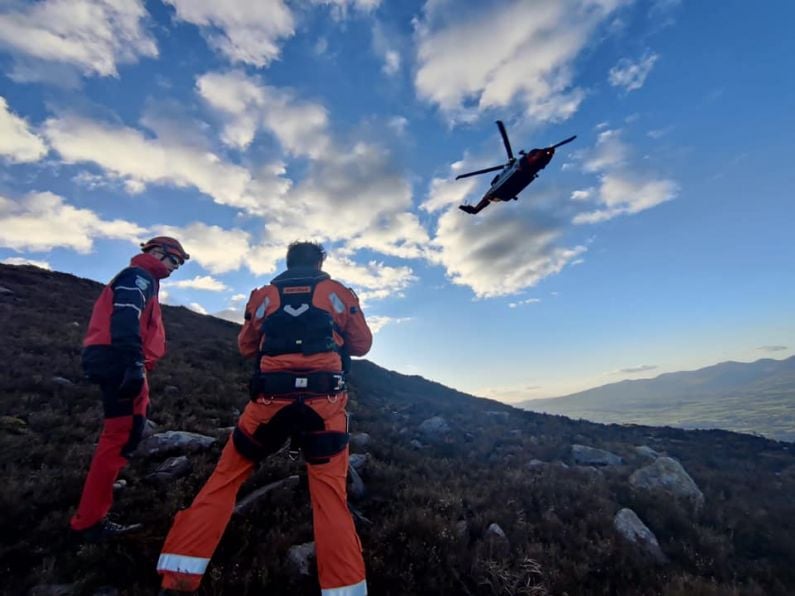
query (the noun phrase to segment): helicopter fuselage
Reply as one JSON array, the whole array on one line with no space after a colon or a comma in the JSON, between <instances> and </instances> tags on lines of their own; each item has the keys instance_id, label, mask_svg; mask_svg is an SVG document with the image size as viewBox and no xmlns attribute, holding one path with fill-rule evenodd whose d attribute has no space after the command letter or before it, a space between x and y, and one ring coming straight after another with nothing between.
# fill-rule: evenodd
<instances>
[{"instance_id":1,"label":"helicopter fuselage","mask_svg":"<svg viewBox=\"0 0 795 596\"><path fill-rule=\"evenodd\" d=\"M492 181L490 188L484 194L483 198L492 201L508 201L514 198L535 179L539 171L545 168L550 162L554 154L554 149L534 149L527 153L522 152L521 157L508 164Z\"/></svg>"}]
</instances>

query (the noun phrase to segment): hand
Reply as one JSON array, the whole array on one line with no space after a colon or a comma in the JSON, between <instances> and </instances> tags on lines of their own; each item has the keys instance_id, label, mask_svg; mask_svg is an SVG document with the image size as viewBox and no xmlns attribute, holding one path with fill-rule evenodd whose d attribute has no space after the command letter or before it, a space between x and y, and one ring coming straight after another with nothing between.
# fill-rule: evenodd
<instances>
[{"instance_id":1,"label":"hand","mask_svg":"<svg viewBox=\"0 0 795 596\"><path fill-rule=\"evenodd\" d=\"M145 370L142 364L136 364L128 367L125 371L120 385L118 389L119 399L133 399L139 395L143 387L145 376Z\"/></svg>"}]
</instances>

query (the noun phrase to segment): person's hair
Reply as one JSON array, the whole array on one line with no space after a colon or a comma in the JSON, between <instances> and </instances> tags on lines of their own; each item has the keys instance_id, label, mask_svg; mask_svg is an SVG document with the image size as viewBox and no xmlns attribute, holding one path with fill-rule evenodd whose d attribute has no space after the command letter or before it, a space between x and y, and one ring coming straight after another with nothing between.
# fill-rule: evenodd
<instances>
[{"instance_id":1,"label":"person's hair","mask_svg":"<svg viewBox=\"0 0 795 596\"><path fill-rule=\"evenodd\" d=\"M299 267L303 266L320 268L327 254L321 244L312 242L301 241L297 241L290 244L287 251L286 262L288 268Z\"/></svg>"}]
</instances>

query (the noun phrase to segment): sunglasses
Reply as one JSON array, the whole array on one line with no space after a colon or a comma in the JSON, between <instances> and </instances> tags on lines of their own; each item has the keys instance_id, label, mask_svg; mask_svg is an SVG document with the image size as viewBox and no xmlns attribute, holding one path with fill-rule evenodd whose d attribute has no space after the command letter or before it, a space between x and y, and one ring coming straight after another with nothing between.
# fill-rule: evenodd
<instances>
[{"instance_id":1,"label":"sunglasses","mask_svg":"<svg viewBox=\"0 0 795 596\"><path fill-rule=\"evenodd\" d=\"M169 260L171 264L175 267L179 267L183 264L182 260L172 255L168 254L164 254L165 258Z\"/></svg>"}]
</instances>

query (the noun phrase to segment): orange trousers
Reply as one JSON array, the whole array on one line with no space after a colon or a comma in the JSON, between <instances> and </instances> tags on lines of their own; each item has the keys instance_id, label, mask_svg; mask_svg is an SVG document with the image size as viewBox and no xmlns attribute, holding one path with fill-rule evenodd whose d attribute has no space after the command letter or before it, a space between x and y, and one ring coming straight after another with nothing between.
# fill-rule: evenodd
<instances>
[{"instance_id":1,"label":"orange trousers","mask_svg":"<svg viewBox=\"0 0 795 596\"><path fill-rule=\"evenodd\" d=\"M241 455L230 436L214 471L189 508L178 512L164 544L156 569L163 577L161 587L181 591L193 591L199 588L202 577L232 515L238 490L253 471L256 462ZM319 582L323 596L365 596L367 591L361 545L347 503L348 445L325 463L307 465ZM238 422L238 428L250 436L273 419L279 411L292 404L292 400L274 400L269 402L249 402ZM322 418L326 431L347 432L346 394L342 393L333 401L326 397L307 400L305 405Z\"/></svg>"}]
</instances>

